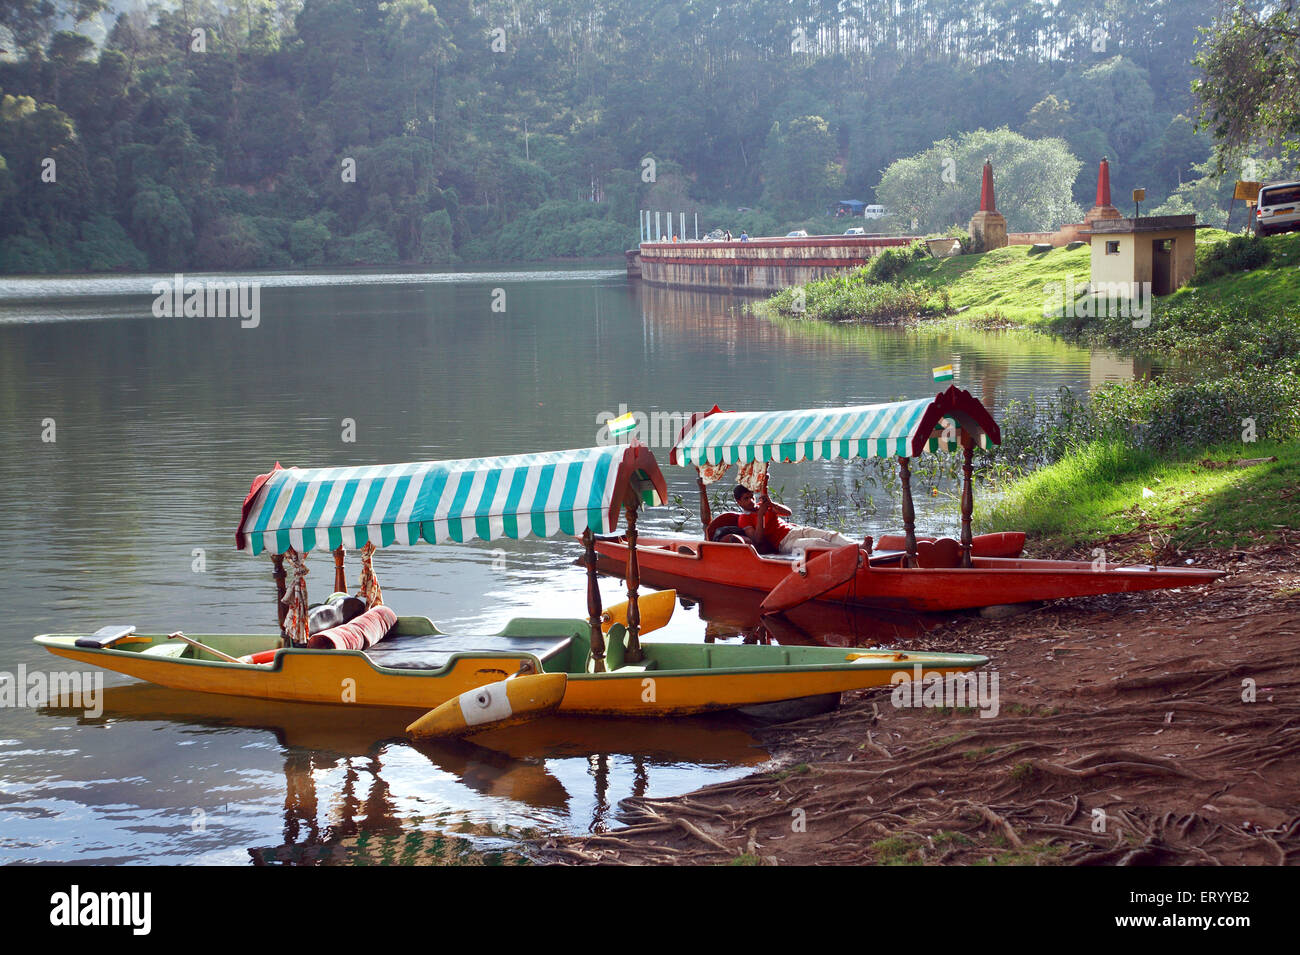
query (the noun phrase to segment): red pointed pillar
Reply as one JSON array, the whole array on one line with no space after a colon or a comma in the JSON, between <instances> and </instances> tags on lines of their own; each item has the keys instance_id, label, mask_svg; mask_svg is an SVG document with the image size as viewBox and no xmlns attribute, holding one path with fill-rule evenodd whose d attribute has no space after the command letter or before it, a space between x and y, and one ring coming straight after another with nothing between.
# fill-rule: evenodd
<instances>
[{"instance_id":1,"label":"red pointed pillar","mask_svg":"<svg viewBox=\"0 0 1300 955\"><path fill-rule=\"evenodd\" d=\"M1109 163L1107 158L1103 157L1099 164L1096 195L1096 200L1093 208L1085 215L1085 223L1090 223L1097 220L1120 218L1122 214L1112 204L1111 199Z\"/></svg>"},{"instance_id":2,"label":"red pointed pillar","mask_svg":"<svg viewBox=\"0 0 1300 955\"><path fill-rule=\"evenodd\" d=\"M1006 220L996 209L991 159L986 159L982 173L980 207L970 221L969 230L972 238L977 239L977 247L985 251L1005 247L1008 243Z\"/></svg>"},{"instance_id":3,"label":"red pointed pillar","mask_svg":"<svg viewBox=\"0 0 1300 955\"><path fill-rule=\"evenodd\" d=\"M1110 178L1108 158L1103 157L1099 165L1095 206L1102 207L1111 206Z\"/></svg>"},{"instance_id":4,"label":"red pointed pillar","mask_svg":"<svg viewBox=\"0 0 1300 955\"><path fill-rule=\"evenodd\" d=\"M980 212L995 212L996 210L992 168L991 159L987 159L983 167L980 206Z\"/></svg>"}]
</instances>

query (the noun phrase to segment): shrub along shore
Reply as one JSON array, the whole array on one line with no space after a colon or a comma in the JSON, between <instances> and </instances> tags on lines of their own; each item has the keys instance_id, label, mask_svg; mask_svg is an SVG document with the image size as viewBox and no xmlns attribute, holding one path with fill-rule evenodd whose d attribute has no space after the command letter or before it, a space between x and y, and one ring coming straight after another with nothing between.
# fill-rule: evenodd
<instances>
[{"instance_id":1,"label":"shrub along shore","mask_svg":"<svg viewBox=\"0 0 1300 955\"><path fill-rule=\"evenodd\" d=\"M1036 550L1069 551L1103 538L1126 538L1159 559L1207 547L1236 547L1297 527L1300 499L1300 310L1300 233L1258 240L1206 229L1198 238L1197 273L1191 284L1153 303L1148 322L1094 308L1051 308L1052 287L1087 289L1088 247L1032 253L1027 246L934 261L913 250L878 258L871 267L780 293L754 309L763 314L845 324L937 318L973 324L1023 325L1081 343L1112 348L1156 369L1154 376L1103 385L1087 396L1063 392L1010 403L1000 414L1004 443L990 453L992 467L981 469L994 483L977 507L976 520L982 530L1028 530Z\"/></svg>"}]
</instances>

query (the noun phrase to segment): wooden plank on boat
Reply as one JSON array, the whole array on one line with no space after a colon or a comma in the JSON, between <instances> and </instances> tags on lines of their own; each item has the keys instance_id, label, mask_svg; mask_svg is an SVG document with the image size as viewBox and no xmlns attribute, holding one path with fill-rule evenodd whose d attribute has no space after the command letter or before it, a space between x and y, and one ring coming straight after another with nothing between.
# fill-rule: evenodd
<instances>
[{"instance_id":1,"label":"wooden plank on boat","mask_svg":"<svg viewBox=\"0 0 1300 955\"><path fill-rule=\"evenodd\" d=\"M834 549L818 555L807 562L802 572L794 570L771 590L760 605L760 611L764 614L778 613L817 598L829 591L848 582L856 575L861 559L861 550L856 544Z\"/></svg>"},{"instance_id":2,"label":"wooden plank on boat","mask_svg":"<svg viewBox=\"0 0 1300 955\"><path fill-rule=\"evenodd\" d=\"M134 625L109 625L101 628L88 637L80 638L76 641L76 646L88 649L106 649L117 643L126 643L151 642L149 637L134 637L136 629Z\"/></svg>"}]
</instances>

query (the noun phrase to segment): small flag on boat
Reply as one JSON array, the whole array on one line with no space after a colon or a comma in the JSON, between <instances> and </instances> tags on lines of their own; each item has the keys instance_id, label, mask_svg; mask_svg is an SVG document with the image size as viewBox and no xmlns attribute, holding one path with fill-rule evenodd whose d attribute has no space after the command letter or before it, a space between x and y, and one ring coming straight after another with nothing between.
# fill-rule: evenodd
<instances>
[{"instance_id":1,"label":"small flag on boat","mask_svg":"<svg viewBox=\"0 0 1300 955\"><path fill-rule=\"evenodd\" d=\"M949 364L947 365L933 368L933 377L936 382L952 381L954 377L953 365Z\"/></svg>"},{"instance_id":2,"label":"small flag on boat","mask_svg":"<svg viewBox=\"0 0 1300 955\"><path fill-rule=\"evenodd\" d=\"M629 413L611 420L608 425L610 435L615 437L630 433L636 429L637 423L633 413Z\"/></svg>"}]
</instances>

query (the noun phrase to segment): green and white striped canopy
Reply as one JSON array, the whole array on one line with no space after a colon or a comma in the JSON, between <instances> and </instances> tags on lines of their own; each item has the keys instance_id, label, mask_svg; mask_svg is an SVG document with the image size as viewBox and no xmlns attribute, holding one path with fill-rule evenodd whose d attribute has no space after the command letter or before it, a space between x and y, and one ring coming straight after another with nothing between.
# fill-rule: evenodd
<instances>
[{"instance_id":1,"label":"green and white striped canopy","mask_svg":"<svg viewBox=\"0 0 1300 955\"><path fill-rule=\"evenodd\" d=\"M610 532L618 525L618 513L630 494L645 505L663 504L667 490L652 453L641 444L498 457L361 467L277 469L256 479L247 499L236 539L239 550L249 545L253 554L361 547L368 542L378 546L543 536Z\"/></svg>"},{"instance_id":2,"label":"green and white striped canopy","mask_svg":"<svg viewBox=\"0 0 1300 955\"><path fill-rule=\"evenodd\" d=\"M982 448L1001 441L997 427L981 404L967 393L953 388L935 398L850 407L768 412L715 412L697 417L674 446L670 459L676 465L709 465L757 462L786 462L895 456L912 457L924 450L959 449L963 432L968 432Z\"/></svg>"}]
</instances>

